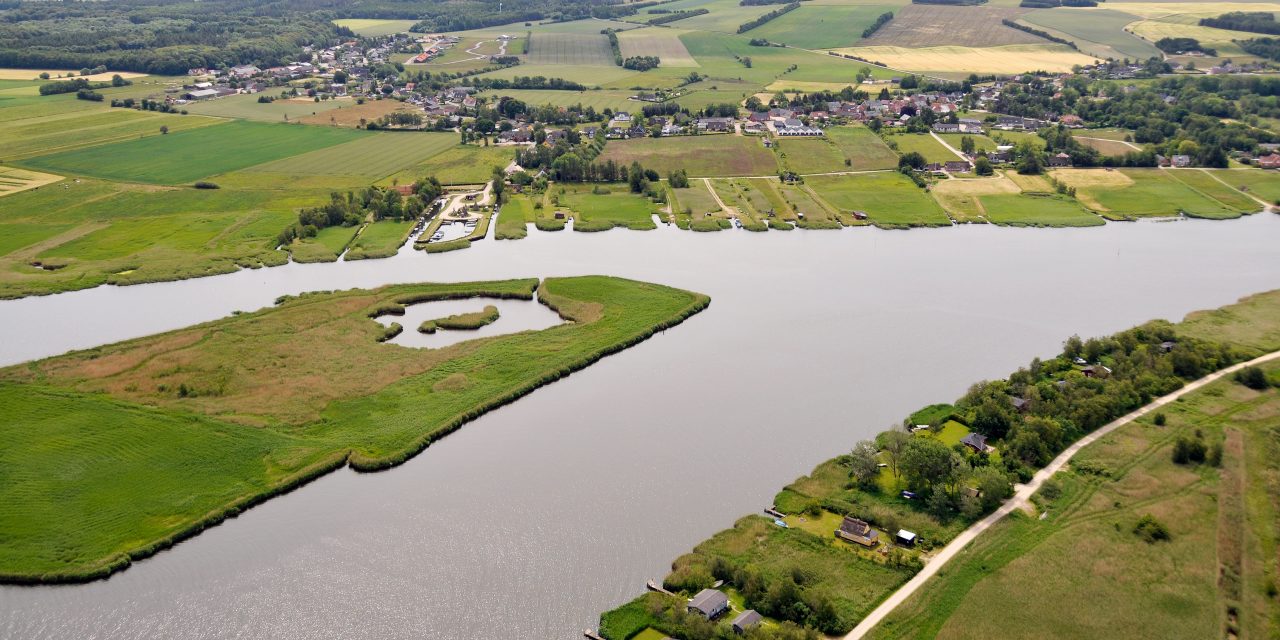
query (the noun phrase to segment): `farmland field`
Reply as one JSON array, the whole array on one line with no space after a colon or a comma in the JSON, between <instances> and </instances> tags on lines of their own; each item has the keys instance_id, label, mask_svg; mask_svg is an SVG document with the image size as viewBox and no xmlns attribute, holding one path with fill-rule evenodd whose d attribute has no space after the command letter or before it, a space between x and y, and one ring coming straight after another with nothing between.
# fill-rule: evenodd
<instances>
[{"instance_id":1,"label":"farmland field","mask_svg":"<svg viewBox=\"0 0 1280 640\"><path fill-rule=\"evenodd\" d=\"M1114 156L1119 156L1138 150L1129 144L1121 141L1075 135L1074 138L1083 145L1090 147L1105 155Z\"/></svg>"},{"instance_id":2,"label":"farmland field","mask_svg":"<svg viewBox=\"0 0 1280 640\"><path fill-rule=\"evenodd\" d=\"M812 188L823 200L844 212L865 211L872 223L885 226L946 226L952 223L938 204L924 190L917 187L907 177L895 172L841 176L817 176L806 179L806 185Z\"/></svg>"},{"instance_id":3,"label":"farmland field","mask_svg":"<svg viewBox=\"0 0 1280 640\"><path fill-rule=\"evenodd\" d=\"M443 184L480 184L490 179L494 167L506 167L514 160L514 151L513 147L484 147L473 145L460 145L449 148L433 156L424 162L396 174L391 178L397 178L403 183L408 183L425 175L435 175Z\"/></svg>"},{"instance_id":4,"label":"farmland field","mask_svg":"<svg viewBox=\"0 0 1280 640\"><path fill-rule=\"evenodd\" d=\"M1233 218L1253 211L1254 207L1245 209L1235 208L1189 187L1171 176L1169 171L1154 169L1129 169L1110 171L1081 169L1054 170L1054 177L1077 189L1077 198L1088 207L1111 219L1123 219L1148 216L1174 216L1180 213L1195 217L1216 218Z\"/></svg>"},{"instance_id":5,"label":"farmland field","mask_svg":"<svg viewBox=\"0 0 1280 640\"><path fill-rule=\"evenodd\" d=\"M395 254L400 247L404 244L415 223L409 220L397 221L388 219L369 223L362 228L359 234L351 244L351 248L343 258L349 260L388 257Z\"/></svg>"},{"instance_id":6,"label":"farmland field","mask_svg":"<svg viewBox=\"0 0 1280 640\"><path fill-rule=\"evenodd\" d=\"M642 56L659 56L662 67L695 67L699 66L680 39L680 31L672 28L650 27L625 31L618 34L619 44L623 57Z\"/></svg>"},{"instance_id":7,"label":"farmland field","mask_svg":"<svg viewBox=\"0 0 1280 640\"><path fill-rule=\"evenodd\" d=\"M904 133L890 135L887 139L897 146L897 153L904 154L915 152L921 154L927 162L935 162L939 163L958 160L957 156L929 134Z\"/></svg>"},{"instance_id":8,"label":"farmland field","mask_svg":"<svg viewBox=\"0 0 1280 640\"><path fill-rule=\"evenodd\" d=\"M354 106L354 100L345 98L317 101L307 97L284 99L279 98L278 93L274 95L277 99L269 103L258 103L259 96L273 96L273 91L269 89L261 94L243 94L190 103L184 107L191 113L218 117L244 119L268 122L292 122L314 114L318 114L345 106Z\"/></svg>"},{"instance_id":9,"label":"farmland field","mask_svg":"<svg viewBox=\"0 0 1280 640\"><path fill-rule=\"evenodd\" d=\"M907 11L892 5L874 4L870 5L827 5L821 6L805 5L750 31L750 36L805 49L827 49L852 46L860 39L862 31L873 23L879 15L891 10Z\"/></svg>"},{"instance_id":10,"label":"farmland field","mask_svg":"<svg viewBox=\"0 0 1280 640\"><path fill-rule=\"evenodd\" d=\"M160 135L160 126L166 126L170 133L224 123L220 120L198 116L185 116L120 109L107 111L75 111L42 116L0 121L0 160L11 160L100 144Z\"/></svg>"},{"instance_id":11,"label":"farmland field","mask_svg":"<svg viewBox=\"0 0 1280 640\"><path fill-rule=\"evenodd\" d=\"M596 34L592 35L554 34L532 34L528 47L528 62L532 65L559 65L568 66L585 65L614 66L614 60L608 41L604 35Z\"/></svg>"},{"instance_id":12,"label":"farmland field","mask_svg":"<svg viewBox=\"0 0 1280 640\"><path fill-rule=\"evenodd\" d=\"M360 19L338 19L333 22L339 26L347 27L360 36L370 37L385 36L409 31L416 21L412 20L370 19Z\"/></svg>"},{"instance_id":13,"label":"farmland field","mask_svg":"<svg viewBox=\"0 0 1280 640\"><path fill-rule=\"evenodd\" d=\"M1260 206L1253 199L1238 191L1225 180L1221 182L1208 171L1197 169L1189 170L1170 170L1168 175L1206 197L1216 201L1233 210L1250 212L1258 210Z\"/></svg>"},{"instance_id":14,"label":"farmland field","mask_svg":"<svg viewBox=\"0 0 1280 640\"><path fill-rule=\"evenodd\" d=\"M711 13L695 16L679 21L679 27L683 29L728 33L736 33L737 27L778 7L770 6L740 6L737 0L682 0L668 4L664 4L662 8L676 11L700 8L707 8Z\"/></svg>"},{"instance_id":15,"label":"farmland field","mask_svg":"<svg viewBox=\"0 0 1280 640\"><path fill-rule=\"evenodd\" d=\"M918 48L908 48L896 46L862 46L844 49L840 51L885 64L890 67L922 72L930 72L966 75L970 73L996 73L1013 74L1036 70L1068 73L1074 65L1086 65L1094 63L1095 59L1072 50L1065 45L1051 44L1027 44L986 47L942 46Z\"/></svg>"},{"instance_id":16,"label":"farmland field","mask_svg":"<svg viewBox=\"0 0 1280 640\"><path fill-rule=\"evenodd\" d=\"M1234 41L1252 38L1259 35L1246 32L1220 29L1198 25L1198 19L1190 16L1174 16L1170 18L1159 18L1141 21L1131 26L1133 33L1151 41L1157 41L1163 38L1194 38L1204 46L1216 49L1219 56L1236 57L1252 57L1241 49Z\"/></svg>"},{"instance_id":17,"label":"farmland field","mask_svg":"<svg viewBox=\"0 0 1280 640\"><path fill-rule=\"evenodd\" d=\"M225 124L36 157L23 161L32 168L120 180L169 184L186 182L353 140L365 134L350 130L292 125L276 125L238 121Z\"/></svg>"},{"instance_id":18,"label":"farmland field","mask_svg":"<svg viewBox=\"0 0 1280 640\"><path fill-rule=\"evenodd\" d=\"M247 168L246 172L273 173L289 176L357 176L377 180L419 164L458 145L458 136L451 133L398 132L394 133L372 133L350 141Z\"/></svg>"},{"instance_id":19,"label":"farmland field","mask_svg":"<svg viewBox=\"0 0 1280 640\"><path fill-rule=\"evenodd\" d=\"M532 202L527 195L513 194L502 206L496 222L495 239L517 239L526 237L528 230L528 223L534 221L535 213Z\"/></svg>"},{"instance_id":20,"label":"farmland field","mask_svg":"<svg viewBox=\"0 0 1280 640\"><path fill-rule=\"evenodd\" d=\"M625 89L635 84L635 79L641 73L614 65L610 54L607 64L586 64L577 66L554 63L529 63L500 69L482 74L477 77L504 79L510 80L518 76L542 76L550 78L557 77L582 83L587 86L603 86L617 82L619 89ZM675 80L669 84L674 85Z\"/></svg>"},{"instance_id":21,"label":"farmland field","mask_svg":"<svg viewBox=\"0 0 1280 640\"><path fill-rule=\"evenodd\" d=\"M352 241L360 227L353 226L331 226L319 230L315 237L295 239L288 248L295 262L303 263L336 261Z\"/></svg>"},{"instance_id":22,"label":"farmland field","mask_svg":"<svg viewBox=\"0 0 1280 640\"><path fill-rule=\"evenodd\" d=\"M1102 219L1086 210L1078 203L1069 197L1057 195L1044 195L1034 196L1014 194L1003 194L980 197L986 219L993 223L1020 226L1042 226L1063 227L1098 226L1105 223Z\"/></svg>"},{"instance_id":23,"label":"farmland field","mask_svg":"<svg viewBox=\"0 0 1280 640\"><path fill-rule=\"evenodd\" d=\"M1000 20L1015 18L1023 12L1019 9L1003 7L964 7L910 4L897 10L894 19L882 27L869 38L859 42L864 46L921 47L957 46L962 47L991 47L1007 45L1024 45L1047 44L1045 39L1003 25Z\"/></svg>"},{"instance_id":24,"label":"farmland field","mask_svg":"<svg viewBox=\"0 0 1280 640\"><path fill-rule=\"evenodd\" d=\"M1140 19L1136 16L1109 9L1056 8L1035 10L1022 15L1018 21L1037 27L1059 32L1059 36L1072 40L1085 52L1102 57L1145 59L1162 54L1153 44L1124 31L1127 25Z\"/></svg>"},{"instance_id":25,"label":"farmland field","mask_svg":"<svg viewBox=\"0 0 1280 640\"><path fill-rule=\"evenodd\" d=\"M1231 170L1213 171L1214 174L1233 187L1238 189L1243 187L1250 193L1266 201L1276 204L1280 204L1280 173L1273 171L1266 171L1250 169L1243 170Z\"/></svg>"},{"instance_id":26,"label":"farmland field","mask_svg":"<svg viewBox=\"0 0 1280 640\"><path fill-rule=\"evenodd\" d=\"M303 115L296 120L304 124L358 128L362 125L364 121L373 121L391 113L409 109L404 103L391 99L369 100L362 104L349 100L332 100L328 101L333 108L319 111L314 115Z\"/></svg>"},{"instance_id":27,"label":"farmland field","mask_svg":"<svg viewBox=\"0 0 1280 640\"><path fill-rule=\"evenodd\" d=\"M810 174L851 170L845 164L846 158L839 148L823 136L822 138L783 138L775 141L775 151L778 155L783 167L798 174Z\"/></svg>"},{"instance_id":28,"label":"farmland field","mask_svg":"<svg viewBox=\"0 0 1280 640\"><path fill-rule=\"evenodd\" d=\"M683 169L692 177L776 175L777 163L772 153L764 148L757 138L717 134L662 138L651 138L611 141L599 158L601 162L611 159L621 165L629 165L634 161L640 162L645 168L654 170L664 176L671 171Z\"/></svg>"},{"instance_id":29,"label":"farmland field","mask_svg":"<svg viewBox=\"0 0 1280 640\"><path fill-rule=\"evenodd\" d=\"M568 107L580 104L584 107L592 107L600 114L605 108L617 111L630 111L637 110L644 104L630 99L637 92L629 90L595 90L578 92L574 91L518 89L503 89L485 92L480 95L489 96L507 96L518 99L530 106L541 106L548 105ZM685 102L681 99L680 104L685 107Z\"/></svg>"},{"instance_id":30,"label":"farmland field","mask_svg":"<svg viewBox=\"0 0 1280 640\"><path fill-rule=\"evenodd\" d=\"M709 190L709 185L704 180L691 180L688 188L674 189L669 190L674 195L673 210L681 212L688 208L690 214L697 215L720 212L721 209Z\"/></svg>"},{"instance_id":31,"label":"farmland field","mask_svg":"<svg viewBox=\"0 0 1280 640\"><path fill-rule=\"evenodd\" d=\"M36 188L59 181L63 178L57 175L30 171L9 167L0 166L0 196L8 195L22 191Z\"/></svg>"},{"instance_id":32,"label":"farmland field","mask_svg":"<svg viewBox=\"0 0 1280 640\"><path fill-rule=\"evenodd\" d=\"M890 149L879 136L869 129L860 125L832 127L826 130L827 138L838 146L846 158L851 158L853 170L896 169L898 157L897 153Z\"/></svg>"}]
</instances>

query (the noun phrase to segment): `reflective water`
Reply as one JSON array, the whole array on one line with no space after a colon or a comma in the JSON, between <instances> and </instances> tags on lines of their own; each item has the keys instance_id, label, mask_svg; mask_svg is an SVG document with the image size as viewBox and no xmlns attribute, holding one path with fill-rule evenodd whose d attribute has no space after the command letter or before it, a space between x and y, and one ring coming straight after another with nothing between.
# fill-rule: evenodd
<instances>
[{"instance_id":1,"label":"reflective water","mask_svg":"<svg viewBox=\"0 0 1280 640\"><path fill-rule=\"evenodd\" d=\"M712 295L712 306L686 323L471 423L399 468L372 475L340 471L257 508L102 582L76 586L0 589L0 636L8 638L294 638L360 636L407 638L576 638L602 611L641 592L646 578L662 576L670 561L709 534L766 505L780 486L925 403L952 400L977 379L1002 375L1036 355L1052 354L1068 334L1100 335L1155 317L1172 318L1280 285L1280 216L1262 215L1237 221L1119 224L1094 229L1034 230L971 226L939 230L692 234L674 232L536 233L518 242L483 241L464 251L322 265L295 265L191 281L89 291L0 303L0 361L10 363L185 325L268 304L280 294L401 282L606 273L690 288Z\"/></svg>"}]
</instances>

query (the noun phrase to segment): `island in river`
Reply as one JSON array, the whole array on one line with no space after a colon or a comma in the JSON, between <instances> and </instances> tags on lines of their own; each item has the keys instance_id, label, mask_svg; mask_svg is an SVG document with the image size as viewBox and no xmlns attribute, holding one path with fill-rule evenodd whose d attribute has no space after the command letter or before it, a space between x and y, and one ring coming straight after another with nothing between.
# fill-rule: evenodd
<instances>
[{"instance_id":1,"label":"island in river","mask_svg":"<svg viewBox=\"0 0 1280 640\"><path fill-rule=\"evenodd\" d=\"M466 422L683 321L710 304L707 296L673 288L610 277L589 276L451 284L415 284L284 297L276 306L176 331L0 369L0 407L8 418L0 427L5 482L0 487L0 581L25 583L83 581L104 577L267 499L342 466L371 471L399 464ZM407 305L462 298L493 299L535 297L565 320L554 327L466 341L433 350L380 342L390 331L374 317L403 314Z\"/></svg>"}]
</instances>

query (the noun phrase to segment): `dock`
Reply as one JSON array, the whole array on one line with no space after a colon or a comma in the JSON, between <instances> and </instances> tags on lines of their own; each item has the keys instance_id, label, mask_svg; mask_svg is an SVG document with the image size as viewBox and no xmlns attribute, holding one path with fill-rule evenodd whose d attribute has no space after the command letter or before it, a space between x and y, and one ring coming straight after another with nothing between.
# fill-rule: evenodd
<instances>
[{"instance_id":1,"label":"dock","mask_svg":"<svg viewBox=\"0 0 1280 640\"><path fill-rule=\"evenodd\" d=\"M662 587L662 585L655 580L651 579L646 584L646 586L649 590L671 596L677 595Z\"/></svg>"},{"instance_id":2,"label":"dock","mask_svg":"<svg viewBox=\"0 0 1280 640\"><path fill-rule=\"evenodd\" d=\"M773 517L777 519L785 519L786 516L780 512L774 507L770 507L763 510L764 513Z\"/></svg>"},{"instance_id":3,"label":"dock","mask_svg":"<svg viewBox=\"0 0 1280 640\"><path fill-rule=\"evenodd\" d=\"M584 636L592 640L606 640L596 632L590 629L586 629L582 632Z\"/></svg>"}]
</instances>

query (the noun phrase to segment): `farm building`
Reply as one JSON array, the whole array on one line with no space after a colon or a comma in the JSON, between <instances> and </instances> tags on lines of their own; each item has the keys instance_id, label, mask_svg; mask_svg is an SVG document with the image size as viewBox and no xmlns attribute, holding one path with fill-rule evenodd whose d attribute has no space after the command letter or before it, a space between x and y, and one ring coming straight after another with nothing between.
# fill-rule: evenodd
<instances>
[{"instance_id":1,"label":"farm building","mask_svg":"<svg viewBox=\"0 0 1280 640\"><path fill-rule=\"evenodd\" d=\"M689 612L699 614L710 621L729 609L728 597L721 591L714 589L704 589L688 601L687 608Z\"/></svg>"},{"instance_id":2,"label":"farm building","mask_svg":"<svg viewBox=\"0 0 1280 640\"><path fill-rule=\"evenodd\" d=\"M1280 154L1273 153L1263 156L1257 158L1256 162L1259 167L1263 169L1280 169Z\"/></svg>"},{"instance_id":3,"label":"farm building","mask_svg":"<svg viewBox=\"0 0 1280 640\"><path fill-rule=\"evenodd\" d=\"M696 125L700 131L727 132L733 127L733 119L726 117L707 117L698 119Z\"/></svg>"},{"instance_id":4,"label":"farm building","mask_svg":"<svg viewBox=\"0 0 1280 640\"><path fill-rule=\"evenodd\" d=\"M904 546L914 546L917 539L917 535L916 533L903 529L897 532L895 539L898 544Z\"/></svg>"},{"instance_id":5,"label":"farm building","mask_svg":"<svg viewBox=\"0 0 1280 640\"><path fill-rule=\"evenodd\" d=\"M849 516L845 516L840 526L835 532L836 537L868 547L874 547L878 541L878 531L874 530L867 522Z\"/></svg>"},{"instance_id":6,"label":"farm building","mask_svg":"<svg viewBox=\"0 0 1280 640\"><path fill-rule=\"evenodd\" d=\"M948 161L944 163L944 169L950 173L969 173L973 166L967 161L958 161Z\"/></svg>"}]
</instances>

